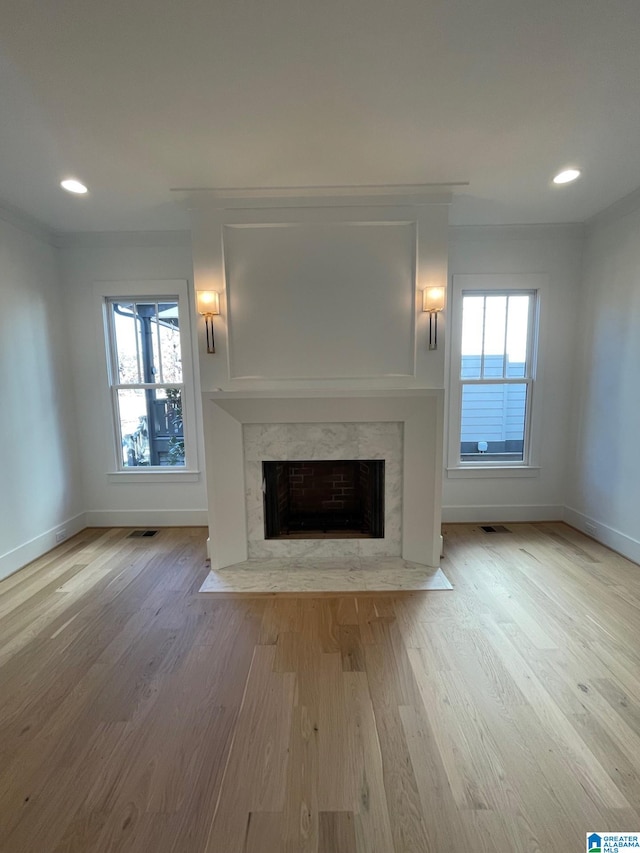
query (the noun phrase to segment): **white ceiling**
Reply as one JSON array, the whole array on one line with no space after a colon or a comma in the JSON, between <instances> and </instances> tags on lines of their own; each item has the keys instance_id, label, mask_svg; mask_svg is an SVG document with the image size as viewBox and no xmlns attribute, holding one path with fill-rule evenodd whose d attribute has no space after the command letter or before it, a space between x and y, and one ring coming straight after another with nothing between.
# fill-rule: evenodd
<instances>
[{"instance_id":1,"label":"white ceiling","mask_svg":"<svg viewBox=\"0 0 640 853\"><path fill-rule=\"evenodd\" d=\"M170 187L249 187L401 184L470 181L469 187L456 191L451 218L457 224L582 221L640 186L640 0L132 0L0 0L0 199L59 231L180 229L187 226L187 216ZM71 197L57 187L60 179L74 175L90 185L89 197ZM584 170L577 184L558 188L549 182L555 172L570 165Z\"/></svg>"}]
</instances>

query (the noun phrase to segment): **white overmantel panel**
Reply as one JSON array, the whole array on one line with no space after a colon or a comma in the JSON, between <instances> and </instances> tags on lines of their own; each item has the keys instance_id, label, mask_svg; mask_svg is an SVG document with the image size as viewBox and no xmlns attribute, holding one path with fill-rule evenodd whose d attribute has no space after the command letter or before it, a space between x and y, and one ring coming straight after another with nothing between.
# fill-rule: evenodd
<instances>
[{"instance_id":1,"label":"white overmantel panel","mask_svg":"<svg viewBox=\"0 0 640 853\"><path fill-rule=\"evenodd\" d=\"M216 355L206 353L201 319L199 325L202 391L299 388L443 388L446 312L440 318L438 351L427 351L428 316L421 311L424 287L447 284L447 235L449 194L439 193L388 197L358 193L337 198L244 198L230 202L204 192L191 201L195 290L217 290L221 296L221 315L215 318Z\"/></svg>"},{"instance_id":2,"label":"white overmantel panel","mask_svg":"<svg viewBox=\"0 0 640 853\"><path fill-rule=\"evenodd\" d=\"M227 304L230 379L259 379L374 379L391 376L414 377L416 223L411 221L385 222L283 223L268 225L224 225L223 234Z\"/></svg>"},{"instance_id":3,"label":"white overmantel panel","mask_svg":"<svg viewBox=\"0 0 640 853\"><path fill-rule=\"evenodd\" d=\"M443 404L444 391L440 390L408 390L354 391L325 389L313 392L266 390L241 393L217 392L202 394L205 419L211 562L216 569L247 560L247 523L244 484L242 425L246 423L276 424L301 423L402 422L404 431L402 525L402 554L405 559L433 566L439 565L442 478Z\"/></svg>"}]
</instances>

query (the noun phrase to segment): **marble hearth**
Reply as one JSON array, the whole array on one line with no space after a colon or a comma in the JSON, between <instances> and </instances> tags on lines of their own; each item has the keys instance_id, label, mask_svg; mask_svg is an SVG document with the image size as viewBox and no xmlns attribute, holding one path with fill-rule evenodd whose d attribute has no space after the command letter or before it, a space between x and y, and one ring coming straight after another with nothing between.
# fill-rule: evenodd
<instances>
[{"instance_id":1,"label":"marble hearth","mask_svg":"<svg viewBox=\"0 0 640 853\"><path fill-rule=\"evenodd\" d=\"M370 556L397 557L427 566L439 566L442 464L443 391L435 389L417 390L352 391L338 390L298 391L208 392L204 397L210 544L209 553L214 570L253 559L345 559ZM333 540L267 541L264 537L260 467L262 458L346 458L346 451L355 454L347 458L385 458L390 473L386 496L385 539L360 540L338 539Z\"/></svg>"}]
</instances>

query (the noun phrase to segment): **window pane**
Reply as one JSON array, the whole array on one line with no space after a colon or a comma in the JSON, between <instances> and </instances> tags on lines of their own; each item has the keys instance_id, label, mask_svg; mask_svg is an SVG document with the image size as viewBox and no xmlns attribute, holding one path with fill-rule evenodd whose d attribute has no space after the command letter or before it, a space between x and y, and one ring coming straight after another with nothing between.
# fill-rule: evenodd
<instances>
[{"instance_id":1,"label":"window pane","mask_svg":"<svg viewBox=\"0 0 640 853\"><path fill-rule=\"evenodd\" d=\"M160 325L157 313L157 305L153 305L153 315L150 324L150 331L153 355L152 359L153 369L153 381L158 382L163 382L160 358L160 352L159 331Z\"/></svg>"},{"instance_id":2,"label":"window pane","mask_svg":"<svg viewBox=\"0 0 640 853\"><path fill-rule=\"evenodd\" d=\"M527 399L527 383L488 384L475 383L462 386L461 451L461 461L522 461L524 457L524 440Z\"/></svg>"},{"instance_id":3,"label":"window pane","mask_svg":"<svg viewBox=\"0 0 640 853\"><path fill-rule=\"evenodd\" d=\"M506 376L510 378L525 377L527 373L528 330L531 296L527 295L509 296L507 335L507 355Z\"/></svg>"},{"instance_id":4,"label":"window pane","mask_svg":"<svg viewBox=\"0 0 640 853\"><path fill-rule=\"evenodd\" d=\"M133 303L123 303L112 303L113 324L116 342L116 357L119 383L142 383L141 369L136 331L135 307Z\"/></svg>"},{"instance_id":5,"label":"window pane","mask_svg":"<svg viewBox=\"0 0 640 853\"><path fill-rule=\"evenodd\" d=\"M177 301L167 301L158 304L154 301L112 302L118 374L118 384L166 382L182 383L182 371L178 309Z\"/></svg>"},{"instance_id":6,"label":"window pane","mask_svg":"<svg viewBox=\"0 0 640 853\"><path fill-rule=\"evenodd\" d=\"M506 325L507 296L487 296L485 309L483 374L483 378L502 378L504 374L504 360Z\"/></svg>"},{"instance_id":7,"label":"window pane","mask_svg":"<svg viewBox=\"0 0 640 853\"><path fill-rule=\"evenodd\" d=\"M184 466L184 435L182 413L182 398L180 389L172 388L144 389L118 389L118 403L120 438L122 450L123 467L156 466Z\"/></svg>"},{"instance_id":8,"label":"window pane","mask_svg":"<svg viewBox=\"0 0 640 853\"><path fill-rule=\"evenodd\" d=\"M462 345L461 378L481 378L481 362L483 338L484 314L484 296L463 296L462 334Z\"/></svg>"},{"instance_id":9,"label":"window pane","mask_svg":"<svg viewBox=\"0 0 640 853\"><path fill-rule=\"evenodd\" d=\"M157 374L156 364L157 352L154 352L153 339L153 334L156 316L156 304L149 302L137 302L135 306L137 319L136 323L142 367L142 382L149 383L159 381Z\"/></svg>"},{"instance_id":10,"label":"window pane","mask_svg":"<svg viewBox=\"0 0 640 853\"><path fill-rule=\"evenodd\" d=\"M158 327L160 346L162 375L164 383L182 383L182 367L178 309L178 305L176 301L160 303L158 307L158 316L159 320Z\"/></svg>"}]
</instances>

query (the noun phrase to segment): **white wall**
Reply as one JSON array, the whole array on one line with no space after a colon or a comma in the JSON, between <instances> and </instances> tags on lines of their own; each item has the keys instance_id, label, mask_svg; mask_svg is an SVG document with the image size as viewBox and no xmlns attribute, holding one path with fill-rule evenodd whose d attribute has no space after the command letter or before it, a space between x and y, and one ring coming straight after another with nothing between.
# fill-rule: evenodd
<instances>
[{"instance_id":1,"label":"white wall","mask_svg":"<svg viewBox=\"0 0 640 853\"><path fill-rule=\"evenodd\" d=\"M165 279L181 279L189 281L191 297L193 274L188 235L167 233L157 234L87 235L83 245L77 245L78 236L60 251L65 302L69 317L70 343L79 429L79 447L82 464L86 513L88 525L137 525L206 524L206 494L200 396L196 393L198 461L199 474L192 475L175 472L164 474L109 474L113 469L113 436L111 406L108 393L102 324L99 301L94 291L94 281L141 281ZM195 324L192 324L195 351ZM200 381L196 374L196 389Z\"/></svg>"},{"instance_id":2,"label":"white wall","mask_svg":"<svg viewBox=\"0 0 640 853\"><path fill-rule=\"evenodd\" d=\"M416 227L412 222L283 224L269 226L224 227L224 249L227 289L229 356L231 378L324 379L378 378L388 376L413 376L414 367Z\"/></svg>"},{"instance_id":3,"label":"white wall","mask_svg":"<svg viewBox=\"0 0 640 853\"><path fill-rule=\"evenodd\" d=\"M43 238L0 218L0 371L2 378L2 403L0 421L0 579L56 545L56 532L64 528L69 536L84 526L83 510L77 450L77 425L67 349L66 318L60 290L56 250Z\"/></svg>"},{"instance_id":4,"label":"white wall","mask_svg":"<svg viewBox=\"0 0 640 853\"><path fill-rule=\"evenodd\" d=\"M640 213L636 201L636 209L631 211L619 210L598 218L587 231L576 365L576 394L572 429L573 443L567 504L567 520L634 560L640 561Z\"/></svg>"},{"instance_id":5,"label":"white wall","mask_svg":"<svg viewBox=\"0 0 640 853\"><path fill-rule=\"evenodd\" d=\"M443 491L443 521L506 521L558 519L563 517L565 499L568 453L576 437L569 427L573 361L577 330L576 307L579 301L581 258L584 237L581 226L552 226L471 227L450 229L449 275L534 273L548 276L549 284L544 295L541 318L541 348L539 362L542 393L535 402L540 416L538 463L541 469L533 476L503 476L456 479L445 477Z\"/></svg>"}]
</instances>

